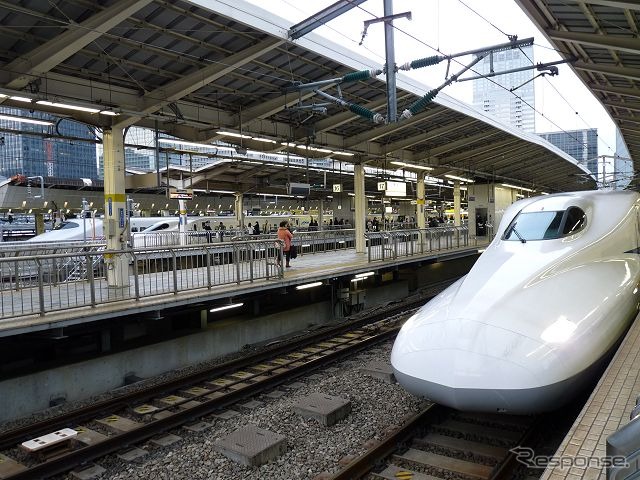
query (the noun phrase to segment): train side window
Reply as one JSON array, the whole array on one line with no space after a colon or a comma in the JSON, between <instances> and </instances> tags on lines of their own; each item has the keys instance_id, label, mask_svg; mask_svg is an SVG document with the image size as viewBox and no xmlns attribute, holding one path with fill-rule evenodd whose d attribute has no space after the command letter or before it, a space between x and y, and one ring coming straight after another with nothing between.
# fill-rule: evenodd
<instances>
[{"instance_id":1,"label":"train side window","mask_svg":"<svg viewBox=\"0 0 640 480\"><path fill-rule=\"evenodd\" d=\"M585 212L581 209L577 207L570 207L566 212L562 231L563 235L571 235L581 230L585 226L586 222L586 216Z\"/></svg>"}]
</instances>

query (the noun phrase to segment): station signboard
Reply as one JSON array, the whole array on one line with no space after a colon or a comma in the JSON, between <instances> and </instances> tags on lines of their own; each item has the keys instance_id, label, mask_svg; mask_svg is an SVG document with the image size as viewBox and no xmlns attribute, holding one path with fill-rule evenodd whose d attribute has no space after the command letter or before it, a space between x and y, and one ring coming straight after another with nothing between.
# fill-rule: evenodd
<instances>
[{"instance_id":1,"label":"station signboard","mask_svg":"<svg viewBox=\"0 0 640 480\"><path fill-rule=\"evenodd\" d=\"M181 189L173 187L170 187L169 192L169 198L172 199L193 200L193 189Z\"/></svg>"}]
</instances>

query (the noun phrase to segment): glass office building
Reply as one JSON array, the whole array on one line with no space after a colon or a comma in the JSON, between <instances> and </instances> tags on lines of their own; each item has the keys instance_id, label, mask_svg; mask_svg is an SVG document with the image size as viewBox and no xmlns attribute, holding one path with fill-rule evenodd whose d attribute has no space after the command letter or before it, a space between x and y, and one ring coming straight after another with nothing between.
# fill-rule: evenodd
<instances>
[{"instance_id":1,"label":"glass office building","mask_svg":"<svg viewBox=\"0 0 640 480\"><path fill-rule=\"evenodd\" d=\"M95 133L88 125L65 119L61 120L45 113L7 107L0 107L0 114L8 115L19 118L29 118L54 122L52 126L36 125L0 117L0 127L6 130L0 133L0 176L9 177L16 175L52 177L77 179L82 178L96 179L98 175L97 171ZM8 130L25 133L13 133Z\"/></svg>"},{"instance_id":2,"label":"glass office building","mask_svg":"<svg viewBox=\"0 0 640 480\"><path fill-rule=\"evenodd\" d=\"M519 128L526 132L535 132L535 113L533 109L535 98L534 84L533 80L535 69L511 73L473 81L473 106L495 117L502 122ZM493 64L490 56L485 57L473 67L474 71L484 75L491 72L492 64L494 73L533 65L533 46L504 51L493 54ZM510 89L515 89L512 93Z\"/></svg>"},{"instance_id":3,"label":"glass office building","mask_svg":"<svg viewBox=\"0 0 640 480\"><path fill-rule=\"evenodd\" d=\"M560 132L540 133L539 135L577 160L581 165L586 167L592 173L597 177L598 173L597 131L597 129L585 129L583 130L566 131Z\"/></svg>"}]
</instances>

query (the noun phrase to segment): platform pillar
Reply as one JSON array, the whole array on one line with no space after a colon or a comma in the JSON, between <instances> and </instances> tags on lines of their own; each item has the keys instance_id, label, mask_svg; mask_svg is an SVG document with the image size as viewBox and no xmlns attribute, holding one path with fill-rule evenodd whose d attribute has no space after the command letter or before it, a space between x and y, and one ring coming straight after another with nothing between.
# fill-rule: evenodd
<instances>
[{"instance_id":1,"label":"platform pillar","mask_svg":"<svg viewBox=\"0 0 640 480\"><path fill-rule=\"evenodd\" d=\"M319 199L318 214L317 218L318 226L318 230L322 230L323 229L324 217L324 203L323 199Z\"/></svg>"},{"instance_id":2,"label":"platform pillar","mask_svg":"<svg viewBox=\"0 0 640 480\"><path fill-rule=\"evenodd\" d=\"M355 218L354 222L355 232L355 241L356 253L365 253L366 245L365 235L366 219L366 207L367 199L365 195L365 185L364 164L356 164L354 167L354 182L355 204Z\"/></svg>"},{"instance_id":3,"label":"platform pillar","mask_svg":"<svg viewBox=\"0 0 640 480\"><path fill-rule=\"evenodd\" d=\"M456 180L454 182L454 189L453 193L454 199L454 226L461 226L461 214L460 209L461 209L460 186L460 181Z\"/></svg>"},{"instance_id":4,"label":"platform pillar","mask_svg":"<svg viewBox=\"0 0 640 480\"><path fill-rule=\"evenodd\" d=\"M416 210L416 214L417 228L424 229L426 225L425 216L425 209L426 205L425 196L425 181L423 175L419 175L417 181L417 189Z\"/></svg>"},{"instance_id":5,"label":"platform pillar","mask_svg":"<svg viewBox=\"0 0 640 480\"><path fill-rule=\"evenodd\" d=\"M246 233L244 222L244 214L243 197L243 193L234 193L235 198L234 205L236 220L237 220L238 228L242 233Z\"/></svg>"},{"instance_id":6,"label":"platform pillar","mask_svg":"<svg viewBox=\"0 0 640 480\"><path fill-rule=\"evenodd\" d=\"M113 127L109 129L104 129L103 135L104 157L104 185L105 203L104 232L107 243L107 250L114 251L121 251L128 238L128 233L126 228L125 162L123 128ZM107 268L107 280L109 287L129 287L129 270L128 257L121 253L108 253L104 255Z\"/></svg>"}]
</instances>

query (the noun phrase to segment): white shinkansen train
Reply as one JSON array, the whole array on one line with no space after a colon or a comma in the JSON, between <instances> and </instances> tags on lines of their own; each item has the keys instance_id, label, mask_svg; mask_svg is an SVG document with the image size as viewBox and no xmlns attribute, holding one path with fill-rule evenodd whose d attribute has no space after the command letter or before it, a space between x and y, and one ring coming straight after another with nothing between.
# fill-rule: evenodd
<instances>
[{"instance_id":1,"label":"white shinkansen train","mask_svg":"<svg viewBox=\"0 0 640 480\"><path fill-rule=\"evenodd\" d=\"M535 197L516 202L506 211L495 238L467 275L433 299L404 324L393 346L391 361L397 380L411 393L460 410L517 413L530 413L552 410L569 401L592 376L618 343L638 312L640 272L640 194L633 192L591 191Z\"/></svg>"},{"instance_id":2,"label":"white shinkansen train","mask_svg":"<svg viewBox=\"0 0 640 480\"><path fill-rule=\"evenodd\" d=\"M28 240L34 242L58 242L90 240L99 240L104 238L103 225L103 218L76 218L64 220L52 230L36 236ZM130 228L133 235L142 234L179 232L179 217L130 217ZM247 233L247 228L238 229L236 216L188 216L186 231L193 232L212 230L218 230L222 224L226 232L238 232ZM266 225L271 232L277 230L277 225L283 220L289 220L294 227L309 227L310 215L276 215L264 216L245 216L245 224L258 222L260 226L260 232L263 233Z\"/></svg>"}]
</instances>

